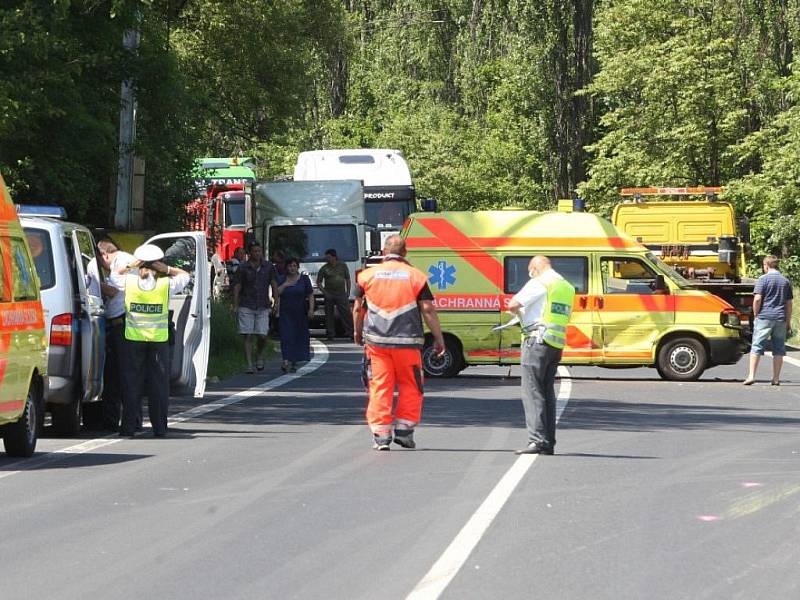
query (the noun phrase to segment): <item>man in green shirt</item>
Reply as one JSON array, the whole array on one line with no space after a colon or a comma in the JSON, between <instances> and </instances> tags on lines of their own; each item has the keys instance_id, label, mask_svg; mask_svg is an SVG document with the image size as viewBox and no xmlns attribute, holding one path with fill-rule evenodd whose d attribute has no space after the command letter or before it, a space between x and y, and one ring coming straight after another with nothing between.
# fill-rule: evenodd
<instances>
[{"instance_id":1,"label":"man in green shirt","mask_svg":"<svg viewBox=\"0 0 800 600\"><path fill-rule=\"evenodd\" d=\"M349 299L351 287L350 273L346 263L338 262L338 257L335 249L331 248L325 251L326 264L321 267L317 275L317 287L323 293L326 318L326 331L328 340L334 339L335 331L335 314L333 310L337 310L344 326L345 336L349 339L353 339L353 322Z\"/></svg>"}]
</instances>

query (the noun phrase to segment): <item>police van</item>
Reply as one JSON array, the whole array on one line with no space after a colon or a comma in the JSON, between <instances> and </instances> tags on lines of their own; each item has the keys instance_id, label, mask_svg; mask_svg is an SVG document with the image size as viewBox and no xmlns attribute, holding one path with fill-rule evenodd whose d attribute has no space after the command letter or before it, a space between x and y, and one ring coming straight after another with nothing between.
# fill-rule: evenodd
<instances>
[{"instance_id":1,"label":"police van","mask_svg":"<svg viewBox=\"0 0 800 600\"><path fill-rule=\"evenodd\" d=\"M494 329L512 319L505 311L512 296L528 281L528 262L533 255L548 255L554 268L575 287L576 293L562 364L615 367L655 366L662 378L673 380L695 380L710 366L738 363L746 347L741 330L740 314L726 302L707 292L698 290L639 243L599 216L582 212L489 211L411 214L401 234L406 240L409 261L428 275L446 344L445 356L437 358L429 335L423 353L423 365L429 376L453 376L469 365L520 363L520 328Z\"/></svg>"},{"instance_id":2,"label":"police van","mask_svg":"<svg viewBox=\"0 0 800 600\"><path fill-rule=\"evenodd\" d=\"M43 421L43 400L47 385L47 347L38 280L28 244L17 217L16 211L0 174L0 256L3 260L0 275L0 434L3 438L6 454L13 456L28 457L34 453L39 429Z\"/></svg>"}]
</instances>

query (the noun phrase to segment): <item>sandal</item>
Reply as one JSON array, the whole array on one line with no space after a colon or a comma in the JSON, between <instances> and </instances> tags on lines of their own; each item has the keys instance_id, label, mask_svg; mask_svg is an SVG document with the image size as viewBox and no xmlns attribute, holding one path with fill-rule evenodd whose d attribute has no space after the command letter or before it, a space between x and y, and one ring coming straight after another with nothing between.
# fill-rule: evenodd
<instances>
[{"instance_id":1,"label":"sandal","mask_svg":"<svg viewBox=\"0 0 800 600\"><path fill-rule=\"evenodd\" d=\"M773 386L780 386L780 381L778 380L774 381L772 381L771 384Z\"/></svg>"},{"instance_id":2,"label":"sandal","mask_svg":"<svg viewBox=\"0 0 800 600\"><path fill-rule=\"evenodd\" d=\"M285 362L281 364L281 369L283 373L287 373L289 369L289 364L286 362Z\"/></svg>"},{"instance_id":3,"label":"sandal","mask_svg":"<svg viewBox=\"0 0 800 600\"><path fill-rule=\"evenodd\" d=\"M264 367L264 361L260 359L256 362L256 369L259 371L263 371Z\"/></svg>"},{"instance_id":4,"label":"sandal","mask_svg":"<svg viewBox=\"0 0 800 600\"><path fill-rule=\"evenodd\" d=\"M748 386L752 385L755 381L754 379L745 379L742 383L743 385Z\"/></svg>"},{"instance_id":5,"label":"sandal","mask_svg":"<svg viewBox=\"0 0 800 600\"><path fill-rule=\"evenodd\" d=\"M254 370L253 367L250 366L246 368L245 371L246 374L254 374Z\"/></svg>"}]
</instances>

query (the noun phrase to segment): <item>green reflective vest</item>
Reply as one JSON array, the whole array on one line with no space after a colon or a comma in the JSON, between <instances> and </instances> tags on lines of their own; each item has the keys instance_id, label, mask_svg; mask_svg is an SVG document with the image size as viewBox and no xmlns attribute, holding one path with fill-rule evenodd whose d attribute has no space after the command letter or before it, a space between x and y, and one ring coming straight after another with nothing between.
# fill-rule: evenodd
<instances>
[{"instance_id":1,"label":"green reflective vest","mask_svg":"<svg viewBox=\"0 0 800 600\"><path fill-rule=\"evenodd\" d=\"M544 328L541 332L541 340L554 348L563 349L566 343L566 329L570 319L575 292L573 287L567 280L559 278L544 285L547 291L547 295L542 315L539 321L539 328ZM523 331L523 338L529 335Z\"/></svg>"},{"instance_id":2,"label":"green reflective vest","mask_svg":"<svg viewBox=\"0 0 800 600\"><path fill-rule=\"evenodd\" d=\"M126 276L125 293L126 320L125 335L126 339L133 341L156 342L167 342L169 335L169 277L161 277L156 279L156 287L152 290L142 290L139 285L139 278L136 274Z\"/></svg>"}]
</instances>

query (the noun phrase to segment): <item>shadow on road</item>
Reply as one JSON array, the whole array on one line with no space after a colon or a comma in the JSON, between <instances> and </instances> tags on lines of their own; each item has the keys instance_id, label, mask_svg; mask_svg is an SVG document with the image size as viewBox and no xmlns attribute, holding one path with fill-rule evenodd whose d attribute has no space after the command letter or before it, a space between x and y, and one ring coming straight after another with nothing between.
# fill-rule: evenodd
<instances>
[{"instance_id":1,"label":"shadow on road","mask_svg":"<svg viewBox=\"0 0 800 600\"><path fill-rule=\"evenodd\" d=\"M64 453L60 455L51 455L46 452L41 452L28 459L16 460L0 465L0 472L15 471L67 469L72 469L117 464L125 463L150 458L153 454L116 454L91 452L82 454ZM47 456L46 462L37 462L37 458L41 459Z\"/></svg>"}]
</instances>

